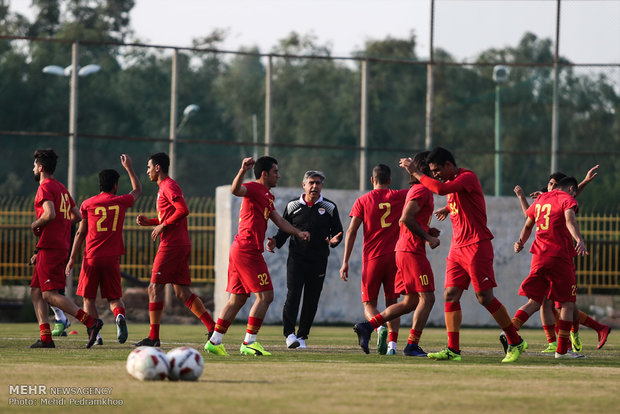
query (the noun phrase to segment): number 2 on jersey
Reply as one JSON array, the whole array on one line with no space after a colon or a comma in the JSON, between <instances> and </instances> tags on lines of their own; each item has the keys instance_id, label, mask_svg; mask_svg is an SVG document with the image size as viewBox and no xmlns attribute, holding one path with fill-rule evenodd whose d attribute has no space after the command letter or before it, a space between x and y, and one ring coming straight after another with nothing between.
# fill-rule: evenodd
<instances>
[{"instance_id":1,"label":"number 2 on jersey","mask_svg":"<svg viewBox=\"0 0 620 414\"><path fill-rule=\"evenodd\" d=\"M386 222L386 218L390 215L391 211L391 204L389 203L379 203L378 207L379 207L380 210L386 210L384 214L381 217L381 227L384 228L389 227L393 224L390 222Z\"/></svg>"},{"instance_id":2,"label":"number 2 on jersey","mask_svg":"<svg viewBox=\"0 0 620 414\"><path fill-rule=\"evenodd\" d=\"M100 206L95 208L95 215L101 215L100 219L97 222L97 232L103 232L108 231L108 228L103 226L104 221L107 219L108 214L108 210L113 211L114 215L112 226L112 231L116 231L118 220L119 213L120 209L118 205L112 205L107 208Z\"/></svg>"}]
</instances>

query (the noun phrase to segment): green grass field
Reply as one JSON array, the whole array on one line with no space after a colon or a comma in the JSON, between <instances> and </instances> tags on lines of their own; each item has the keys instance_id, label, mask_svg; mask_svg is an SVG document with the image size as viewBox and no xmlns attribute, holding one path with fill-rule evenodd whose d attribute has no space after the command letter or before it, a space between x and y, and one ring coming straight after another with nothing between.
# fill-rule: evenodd
<instances>
[{"instance_id":1,"label":"green grass field","mask_svg":"<svg viewBox=\"0 0 620 414\"><path fill-rule=\"evenodd\" d=\"M202 351L205 338L203 328L197 325L161 325L162 348L165 352L180 345L189 345L201 350L205 361L205 371L198 382L140 382L130 377L125 371L125 361L132 348L129 343L143 338L148 332L147 324L131 325L128 343L121 345L115 341L115 325L107 324L102 331L105 344L85 350L86 336L83 326L75 327L81 334L55 339L57 349L28 349L29 345L37 339L37 324L0 324L0 387L2 394L0 412L54 412L211 413L378 413L431 412L436 413L525 412L548 413L568 412L601 413L620 412L620 333L613 331L603 350L596 350L596 333L586 328L581 330L587 360L557 361L550 355L537 352L545 347L545 337L541 329L523 329L522 333L530 347L516 364L500 364L503 355L498 340L498 329L466 329L461 332L463 361L459 362L440 362L414 357L369 355L362 354L351 327L314 327L306 350L287 350L279 326L264 326L258 339L274 355L270 357L251 357L239 355L238 349L244 334L244 325L232 325L224 342L231 356L218 358ZM49 395L9 395L10 387L18 385L42 385L49 387L110 387L110 395L70 395L61 406L41 406L41 398L58 397ZM440 328L429 328L424 331L421 344L426 351L436 351L445 345L445 331ZM83 399L109 398L122 401L122 406L81 406L68 398ZM11 398L37 404L26 407L8 403ZM399 353L404 345L408 329L401 329Z\"/></svg>"}]
</instances>

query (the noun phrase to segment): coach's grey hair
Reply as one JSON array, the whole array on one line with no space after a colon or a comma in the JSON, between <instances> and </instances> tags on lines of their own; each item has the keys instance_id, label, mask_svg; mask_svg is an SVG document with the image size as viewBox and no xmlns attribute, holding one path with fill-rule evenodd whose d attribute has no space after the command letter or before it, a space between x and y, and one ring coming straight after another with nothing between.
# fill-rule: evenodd
<instances>
[{"instance_id":1,"label":"coach's grey hair","mask_svg":"<svg viewBox=\"0 0 620 414\"><path fill-rule=\"evenodd\" d=\"M323 172L316 170L308 170L304 175L303 181L305 184L309 178L317 176L320 177L322 183L325 179L325 176Z\"/></svg>"}]
</instances>

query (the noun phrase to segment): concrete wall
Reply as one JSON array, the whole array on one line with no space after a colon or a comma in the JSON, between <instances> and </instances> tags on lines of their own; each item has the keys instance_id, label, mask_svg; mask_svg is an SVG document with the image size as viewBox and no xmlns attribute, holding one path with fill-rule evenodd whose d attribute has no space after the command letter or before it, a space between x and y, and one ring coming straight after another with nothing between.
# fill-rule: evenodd
<instances>
[{"instance_id":1,"label":"concrete wall","mask_svg":"<svg viewBox=\"0 0 620 414\"><path fill-rule=\"evenodd\" d=\"M495 237L493 241L495 257L494 264L496 279L499 285L495 292L496 297L506 306L511 316L525 302L525 298L518 296L518 287L529 271L530 259L529 248L532 240L520 254L513 254L513 246L525 221L517 197L501 197L486 197L488 225ZM360 281L362 246L362 231L360 228L350 263L350 276L347 284L340 279L339 272L345 243L331 250L324 287L315 321L321 323L347 322L353 323L364 319L360 293ZM216 192L216 253L215 314L217 316L229 297L226 289L229 246L237 231L238 217L241 200L230 193L230 186L220 186ZM428 326L444 326L443 312L444 308L443 293L445 262L450 245L452 230L450 220L439 222L434 217L431 225L441 230L441 245L433 250L426 249L435 276L436 302L429 319ZM265 251L264 255L274 286L275 298L266 316L265 323L281 323L283 305L286 295L286 263L289 242L274 254ZM490 315L477 301L471 288L462 296L463 324L475 326L497 326ZM322 194L337 204L345 231L350 221L348 215L355 199L364 193L358 191L325 189ZM282 214L284 206L290 199L299 197L302 188L273 188L276 199L276 209ZM236 318L246 320L253 300L252 296ZM435 196L435 208L445 205L445 197ZM528 326L540 326L540 318L536 315L528 322ZM275 226L270 220L267 235L272 237L276 232ZM404 327L411 326L411 314L402 317ZM383 299L379 299L379 308L383 310Z\"/></svg>"}]
</instances>

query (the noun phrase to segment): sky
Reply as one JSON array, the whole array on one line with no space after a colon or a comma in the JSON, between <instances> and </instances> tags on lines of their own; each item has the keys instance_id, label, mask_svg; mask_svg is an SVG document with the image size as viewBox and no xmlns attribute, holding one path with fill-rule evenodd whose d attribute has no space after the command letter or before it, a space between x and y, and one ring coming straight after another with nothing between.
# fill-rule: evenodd
<instances>
[{"instance_id":1,"label":"sky","mask_svg":"<svg viewBox=\"0 0 620 414\"><path fill-rule=\"evenodd\" d=\"M430 0L136 0L136 5L130 15L137 42L190 48L193 39L205 36L217 28L227 29L228 35L221 48L227 50L237 50L241 47L258 46L261 52L268 53L284 38L294 31L300 34L314 34L319 45L329 45L333 56L350 56L354 51L362 49L367 40L381 40L388 37L406 39L414 32L417 40L416 53L421 58L429 57L430 35ZM443 48L459 61L470 61L486 49L516 46L525 32L530 31L542 38L555 38L555 26L556 0L436 0L434 18L434 48ZM620 63L620 0L566 0L561 3L560 53L575 63ZM31 16L30 0L11 0L11 9Z\"/></svg>"}]
</instances>

